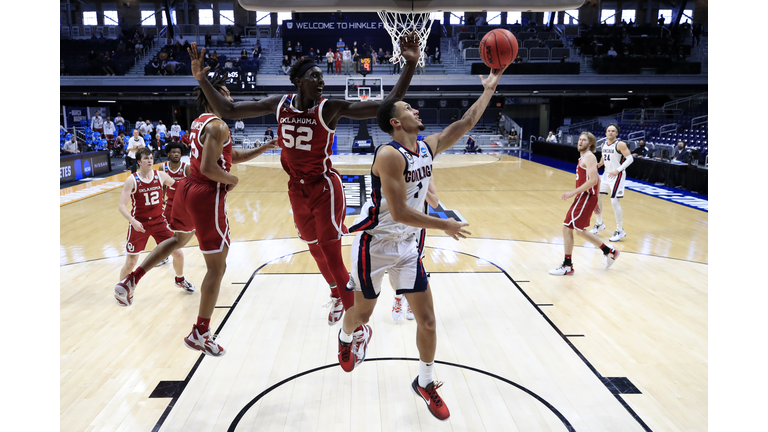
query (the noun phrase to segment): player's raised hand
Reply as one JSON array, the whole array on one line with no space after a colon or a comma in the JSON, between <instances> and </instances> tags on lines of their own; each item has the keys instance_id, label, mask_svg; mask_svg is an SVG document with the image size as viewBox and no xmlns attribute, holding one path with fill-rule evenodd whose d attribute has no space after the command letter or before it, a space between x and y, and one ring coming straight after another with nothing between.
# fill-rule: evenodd
<instances>
[{"instance_id":1,"label":"player's raised hand","mask_svg":"<svg viewBox=\"0 0 768 432\"><path fill-rule=\"evenodd\" d=\"M145 232L145 230L140 222L135 219L134 218L131 222L132 227L137 231L143 233Z\"/></svg>"},{"instance_id":2,"label":"player's raised hand","mask_svg":"<svg viewBox=\"0 0 768 432\"><path fill-rule=\"evenodd\" d=\"M489 90L495 90L497 86L501 76L508 66L508 65L501 69L492 69L488 77L479 76L484 89Z\"/></svg>"},{"instance_id":3,"label":"player's raised hand","mask_svg":"<svg viewBox=\"0 0 768 432\"><path fill-rule=\"evenodd\" d=\"M471 232L462 229L470 224L463 222L458 222L452 219L448 219L449 227L444 230L447 235L458 241L462 238L466 238L467 235L471 235Z\"/></svg>"},{"instance_id":4,"label":"player's raised hand","mask_svg":"<svg viewBox=\"0 0 768 432\"><path fill-rule=\"evenodd\" d=\"M197 48L196 42L193 42L187 50L190 56L191 62L191 71L195 79L199 81L207 79L207 73L210 69L209 65L204 67L204 60L205 47L199 52Z\"/></svg>"},{"instance_id":5,"label":"player's raised hand","mask_svg":"<svg viewBox=\"0 0 768 432\"><path fill-rule=\"evenodd\" d=\"M406 61L406 63L415 63L420 59L421 53L419 46L419 36L414 32L412 32L400 38L399 44L400 46L401 55Z\"/></svg>"}]
</instances>

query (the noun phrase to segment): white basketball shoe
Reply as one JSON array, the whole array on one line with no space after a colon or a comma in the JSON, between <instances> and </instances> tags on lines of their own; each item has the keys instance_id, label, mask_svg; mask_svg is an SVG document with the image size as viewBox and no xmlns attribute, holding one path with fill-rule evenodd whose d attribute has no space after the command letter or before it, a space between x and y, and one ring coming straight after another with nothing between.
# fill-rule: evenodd
<instances>
[{"instance_id":1,"label":"white basketball shoe","mask_svg":"<svg viewBox=\"0 0 768 432\"><path fill-rule=\"evenodd\" d=\"M626 232L622 229L617 229L612 237L609 238L609 241L613 242L617 242L626 237Z\"/></svg>"},{"instance_id":2,"label":"white basketball shoe","mask_svg":"<svg viewBox=\"0 0 768 432\"><path fill-rule=\"evenodd\" d=\"M592 230L589 231L590 233L595 234L606 229L606 227L604 223L600 222L601 223L596 223Z\"/></svg>"}]
</instances>

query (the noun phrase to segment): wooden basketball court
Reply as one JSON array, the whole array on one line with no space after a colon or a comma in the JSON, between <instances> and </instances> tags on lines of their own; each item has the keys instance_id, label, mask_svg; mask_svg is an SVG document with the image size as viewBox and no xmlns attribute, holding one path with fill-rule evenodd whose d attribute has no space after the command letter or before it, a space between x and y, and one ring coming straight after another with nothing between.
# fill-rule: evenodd
<instances>
[{"instance_id":1,"label":"wooden basketball court","mask_svg":"<svg viewBox=\"0 0 768 432\"><path fill-rule=\"evenodd\" d=\"M418 370L414 322L391 319L392 289L385 287L370 323L374 331L366 362L347 375L336 363L336 337L339 327L326 324L328 289L304 243L297 239L287 194L287 177L274 154L232 168L241 181L227 199L232 242L227 268L212 325L228 354L220 358L205 357L186 348L182 341L196 318L200 293L187 295L173 285L173 270L170 264L150 271L137 288L133 306L120 308L112 294L123 262L127 222L116 212L121 189L96 188L60 206L60 425L62 431L223 431L357 431L670 431L707 430L708 404L708 213L628 190L622 202L626 238L617 244L622 253L615 265L606 271L600 251L576 238L574 277L558 277L547 274L563 260L562 222L570 203L560 200L560 194L573 188L575 175L511 155L439 155L434 171L441 204L467 219L473 237L457 242L437 231L428 232L425 266L431 277L438 328L436 379L446 382L441 393L452 414L447 422L436 421L408 387ZM195 239L184 249L186 277L198 288L206 269ZM370 171L371 156L339 156L334 163L342 174L364 175ZM616 226L611 206L605 204L607 230L598 235L606 241ZM348 267L351 236L342 239ZM125 174L103 182L123 182Z\"/></svg>"}]
</instances>

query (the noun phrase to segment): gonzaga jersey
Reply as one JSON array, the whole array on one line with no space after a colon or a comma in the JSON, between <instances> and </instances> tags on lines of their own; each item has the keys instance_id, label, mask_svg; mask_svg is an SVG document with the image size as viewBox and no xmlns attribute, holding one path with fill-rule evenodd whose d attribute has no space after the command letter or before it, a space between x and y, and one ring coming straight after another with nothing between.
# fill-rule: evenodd
<instances>
[{"instance_id":1,"label":"gonzaga jersey","mask_svg":"<svg viewBox=\"0 0 768 432\"><path fill-rule=\"evenodd\" d=\"M139 221L158 218L163 215L163 203L162 199L163 193L163 185L156 170L153 172L152 180L147 183L140 179L138 172L131 174L135 182L135 187L134 191L131 195L132 207L131 215Z\"/></svg>"},{"instance_id":2,"label":"gonzaga jersey","mask_svg":"<svg viewBox=\"0 0 768 432\"><path fill-rule=\"evenodd\" d=\"M162 167L165 172L166 173L177 182L186 177L185 172L187 164L184 162L180 162L179 168L175 171L171 170L169 162L165 162ZM168 186L166 189L167 203L171 205L175 194L177 183L174 183L174 186Z\"/></svg>"},{"instance_id":3,"label":"gonzaga jersey","mask_svg":"<svg viewBox=\"0 0 768 432\"><path fill-rule=\"evenodd\" d=\"M285 95L281 100L277 108L278 134L278 142L282 150L280 158L283 169L294 179L309 179L321 176L332 167L331 158L335 130L331 130L323 121L322 111L327 99L321 98L320 102L305 111L301 111L294 107L296 95Z\"/></svg>"},{"instance_id":4,"label":"gonzaga jersey","mask_svg":"<svg viewBox=\"0 0 768 432\"><path fill-rule=\"evenodd\" d=\"M204 150L201 135L206 125L211 121L215 119L221 119L214 114L208 113L204 113L192 122L190 129L191 148L190 149L190 173L189 180L198 183L210 184L215 186L219 183L211 180L202 174L200 167ZM231 131L227 141L224 145L222 152L218 159L217 164L224 170L229 172L231 167L232 149Z\"/></svg>"},{"instance_id":5,"label":"gonzaga jersey","mask_svg":"<svg viewBox=\"0 0 768 432\"><path fill-rule=\"evenodd\" d=\"M580 157L577 163L576 176L576 188L578 188L584 184L585 182L589 180L588 171L581 166L581 159ZM598 188L600 180L598 178L598 182L594 187L590 188L585 191L590 195L596 195Z\"/></svg>"},{"instance_id":6,"label":"gonzaga jersey","mask_svg":"<svg viewBox=\"0 0 768 432\"><path fill-rule=\"evenodd\" d=\"M403 174L407 189L407 196L406 201L407 205L420 212L424 212L428 187L432 171L433 156L430 147L423 141L417 141L418 147L418 152L414 153L397 142L393 141L378 148L376 154L385 146L390 146L398 150L406 161L406 167ZM413 233L417 233L422 229L395 222L392 218L386 199L383 195L380 178L371 173L372 181L372 190L371 195L361 209L361 214L349 229L350 232L365 231L371 235L387 236L394 235L407 235Z\"/></svg>"},{"instance_id":7,"label":"gonzaga jersey","mask_svg":"<svg viewBox=\"0 0 768 432\"><path fill-rule=\"evenodd\" d=\"M602 156L604 160L604 172L610 172L618 169L621 165L626 159L622 153L616 149L617 145L620 141L618 140L612 144L608 145L607 140L602 146Z\"/></svg>"}]
</instances>

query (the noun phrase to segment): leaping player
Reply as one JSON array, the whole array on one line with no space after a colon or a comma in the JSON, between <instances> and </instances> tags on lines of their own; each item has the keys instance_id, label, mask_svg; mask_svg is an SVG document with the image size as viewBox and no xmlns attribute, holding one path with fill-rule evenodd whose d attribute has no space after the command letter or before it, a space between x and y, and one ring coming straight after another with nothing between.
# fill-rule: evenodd
<instances>
[{"instance_id":1,"label":"leaping player","mask_svg":"<svg viewBox=\"0 0 768 432\"><path fill-rule=\"evenodd\" d=\"M208 101L205 94L197 87L194 93L199 108L205 109L205 113L200 115L192 124L190 131L191 144L189 177L179 185L174 196L170 226L175 233L172 237L158 245L137 269L126 276L115 288L115 295L127 299L127 305L131 304L135 287L146 272L173 252L187 243L195 233L206 263L206 274L200 287L201 297L197 321L191 332L184 340L185 346L211 356L225 355L225 349L215 341L210 331L210 323L225 270L230 241L229 225L226 212L226 195L238 185L239 178L229 173L232 164L248 161L271 149L277 148L274 140L255 149L240 151L232 149L231 134L228 127ZM209 84L223 97L232 100L225 84L225 77L217 76Z\"/></svg>"},{"instance_id":2,"label":"leaping player","mask_svg":"<svg viewBox=\"0 0 768 432\"><path fill-rule=\"evenodd\" d=\"M596 168L605 167L600 184L600 194L597 201L596 224L590 233L596 234L606 228L603 222L601 197L603 194L610 195L611 203L613 207L617 225L616 231L609 241L616 242L627 236L622 226L623 214L619 199L623 198L626 178L625 169L633 162L633 158L626 143L618 140L619 126L611 122L606 129L606 140L601 149L601 159Z\"/></svg>"},{"instance_id":3,"label":"leaping player","mask_svg":"<svg viewBox=\"0 0 768 432\"><path fill-rule=\"evenodd\" d=\"M344 316L338 339L338 359L343 371L350 372L365 359L372 332L368 323L381 291L382 279L386 271L397 294L404 294L413 312L417 324L416 343L419 353L419 374L411 383L410 390L424 400L431 414L440 420L447 420L451 414L436 390L443 384L434 381L434 364L437 340L432 294L418 245L425 228L442 229L451 237L458 240L470 234L465 228L468 224L450 219L442 219L429 216L424 211L434 156L449 149L477 123L492 97L504 69L494 71L486 78L480 77L484 90L480 98L471 106L462 119L448 126L443 132L427 136L424 140L418 140L418 133L426 129L418 117L419 112L406 102L390 99L384 102L379 109L377 119L380 128L392 136L393 141L377 148L371 169L372 193L349 232L358 232L352 244L352 272L347 288L355 291L355 304Z\"/></svg>"},{"instance_id":4,"label":"leaping player","mask_svg":"<svg viewBox=\"0 0 768 432\"><path fill-rule=\"evenodd\" d=\"M332 166L330 157L337 123L343 117L360 120L374 118L382 102L378 101L351 102L344 100L331 100L323 97L324 81L322 69L310 58L301 59L290 68L289 78L298 93L271 97L256 101L233 102L219 94L205 79L209 67L203 67L204 49L199 53L195 42L188 50L191 60L191 70L211 104L224 118L235 119L256 117L276 113L278 122L278 141L281 148L281 164L290 177L288 184L288 193L299 238L308 244L309 250L331 290L331 308L327 322L333 326L354 303L354 295L345 289L350 278L341 254L341 236L347 232L344 223L346 207L341 177ZM403 72L386 100L399 100L404 97L416 67L420 54L417 35L413 33L400 40L401 54L407 62Z\"/></svg>"}]
</instances>

